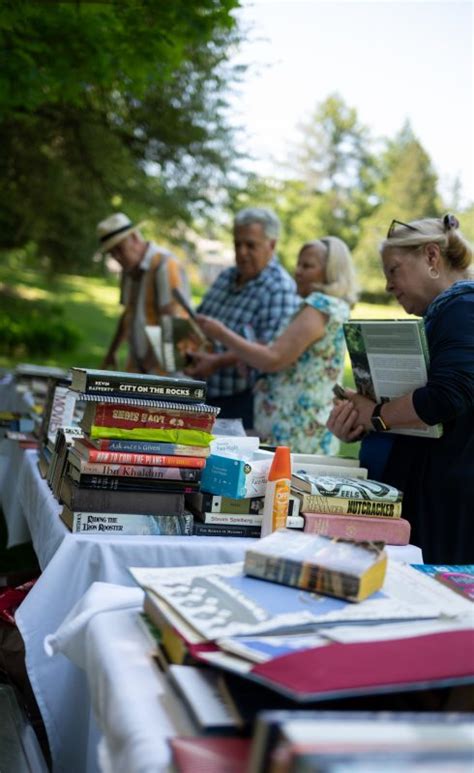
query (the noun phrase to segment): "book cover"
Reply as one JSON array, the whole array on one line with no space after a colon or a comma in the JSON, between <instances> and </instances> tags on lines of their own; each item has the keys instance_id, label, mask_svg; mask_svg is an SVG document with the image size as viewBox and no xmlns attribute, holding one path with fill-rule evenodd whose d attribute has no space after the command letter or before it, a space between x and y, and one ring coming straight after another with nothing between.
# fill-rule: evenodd
<instances>
[{"instance_id":1,"label":"book cover","mask_svg":"<svg viewBox=\"0 0 474 773\"><path fill-rule=\"evenodd\" d=\"M183 404L171 403L169 408L165 403L151 407L124 401L119 403L91 401L87 403L80 425L84 431L90 433L92 427L104 427L129 430L138 429L193 429L211 433L218 410L211 407L195 403Z\"/></svg>"},{"instance_id":2,"label":"book cover","mask_svg":"<svg viewBox=\"0 0 474 773\"><path fill-rule=\"evenodd\" d=\"M55 442L57 430L61 427L66 426L72 426L77 395L70 388L71 380L67 378L65 379L58 379L48 378L48 390L39 432L39 436L43 444L49 441L51 445Z\"/></svg>"},{"instance_id":3,"label":"book cover","mask_svg":"<svg viewBox=\"0 0 474 773\"><path fill-rule=\"evenodd\" d=\"M259 538L261 531L261 525L256 525L214 524L195 521L193 528L193 534L197 536L239 537L250 538Z\"/></svg>"},{"instance_id":4,"label":"book cover","mask_svg":"<svg viewBox=\"0 0 474 773\"><path fill-rule=\"evenodd\" d=\"M203 351L213 351L213 345L192 319L167 315L162 315L160 324L161 328L161 349L156 352L166 371L171 372L182 371L189 362L188 352Z\"/></svg>"},{"instance_id":5,"label":"book cover","mask_svg":"<svg viewBox=\"0 0 474 773\"><path fill-rule=\"evenodd\" d=\"M168 739L173 753L173 759L176 769L180 773L241 773L246 770L251 748L251 742L249 738L229 737L178 737Z\"/></svg>"},{"instance_id":6,"label":"book cover","mask_svg":"<svg viewBox=\"0 0 474 773\"><path fill-rule=\"evenodd\" d=\"M99 450L104 451L168 455L189 456L197 456L205 458L210 454L210 447L184 445L162 442L153 442L103 438L95 439L88 438L89 443Z\"/></svg>"},{"instance_id":7,"label":"book cover","mask_svg":"<svg viewBox=\"0 0 474 773\"><path fill-rule=\"evenodd\" d=\"M115 464L97 463L80 460L73 454L69 453L68 460L71 466L75 469L75 474L69 476L76 480L80 480L82 474L87 474L97 476L115 476L133 478L147 478L159 480L175 480L191 482L199 482L201 475L201 470L197 468L158 466L130 464Z\"/></svg>"},{"instance_id":8,"label":"book cover","mask_svg":"<svg viewBox=\"0 0 474 773\"><path fill-rule=\"evenodd\" d=\"M109 534L129 536L150 535L154 536L165 535L192 535L193 516L187 512L181 515L159 515L128 513L117 513L111 514L100 512L73 511L65 505L61 513L61 518L72 532L80 534Z\"/></svg>"},{"instance_id":9,"label":"book cover","mask_svg":"<svg viewBox=\"0 0 474 773\"><path fill-rule=\"evenodd\" d=\"M225 513L234 513L245 514L258 513L263 509L264 497L243 498L239 499L227 497L205 492L201 492L188 498L187 503L197 511L202 512Z\"/></svg>"},{"instance_id":10,"label":"book cover","mask_svg":"<svg viewBox=\"0 0 474 773\"><path fill-rule=\"evenodd\" d=\"M315 512L323 514L357 515L369 517L399 518L402 513L402 502L375 501L360 499L354 499L338 496L322 496L305 493L292 488L291 492L290 503L292 498L300 504L298 511L302 513L311 512Z\"/></svg>"},{"instance_id":11,"label":"book cover","mask_svg":"<svg viewBox=\"0 0 474 773\"><path fill-rule=\"evenodd\" d=\"M323 536L361 541L375 541L393 545L405 545L409 544L411 528L410 523L402 518L383 518L358 516L316 513L304 512L304 532L308 533L319 534Z\"/></svg>"},{"instance_id":12,"label":"book cover","mask_svg":"<svg viewBox=\"0 0 474 773\"><path fill-rule=\"evenodd\" d=\"M412 767L403 765L403 760L396 756L394 767L390 762L390 755L400 753L425 754L429 752L440 755L448 753L456 754L460 750L469 751L469 726L472 721L472 715L452 712L400 712L354 711L302 710L263 710L256 720L248 769L248 773L257 773L269 769L271 752L282 743L306 745L308 754L319 752L321 759L308 768L326 773L347 771L372 772L386 770L397 771L412 771ZM421 765L420 771L431 771L431 766ZM343 762L340 755L347 755ZM335 765L331 766L329 759L334 761ZM378 730L374 734L374 724ZM385 764L380 765L382 758Z\"/></svg>"},{"instance_id":13,"label":"book cover","mask_svg":"<svg viewBox=\"0 0 474 773\"><path fill-rule=\"evenodd\" d=\"M70 455L72 461L77 454L83 459L93 463L111 464L172 467L184 467L200 469L204 468L206 461L203 457L148 454L129 453L123 452L101 451L97 449L85 439L81 439L74 442L74 448L75 454Z\"/></svg>"},{"instance_id":14,"label":"book cover","mask_svg":"<svg viewBox=\"0 0 474 773\"><path fill-rule=\"evenodd\" d=\"M167 376L145 374L72 367L71 372L72 381L71 388L78 392L108 396L118 395L175 400L188 400L202 402L206 395L206 382L185 378L175 378Z\"/></svg>"},{"instance_id":15,"label":"book cover","mask_svg":"<svg viewBox=\"0 0 474 773\"><path fill-rule=\"evenodd\" d=\"M457 594L407 565L392 561L388 565L384 586L381 590L359 604L340 599L261 580L244 574L242 561L235 564L171 568L129 567L129 571L140 586L153 594L157 605L165 604L174 614L175 620L181 621L207 641L214 641L226 636L302 633L317 630L326 625L373 622L436 619L442 616L453 618L466 613L466 608L472 609L471 604Z\"/></svg>"},{"instance_id":16,"label":"book cover","mask_svg":"<svg viewBox=\"0 0 474 773\"><path fill-rule=\"evenodd\" d=\"M335 497L344 497L350 499L357 499L369 501L398 502L402 500L403 494L398 488L375 480L346 477L338 477L322 475L314 475L303 472L292 474L292 487L301 491L328 498Z\"/></svg>"},{"instance_id":17,"label":"book cover","mask_svg":"<svg viewBox=\"0 0 474 773\"><path fill-rule=\"evenodd\" d=\"M377 402L386 401L409 393L418 388L426 385L429 362L429 353L423 319L404 319L402 320L349 320L343 326L355 384L358 392ZM439 438L442 434L442 425L436 425L431 427L398 429L389 430L394 433L413 435L423 437Z\"/></svg>"},{"instance_id":18,"label":"book cover","mask_svg":"<svg viewBox=\"0 0 474 773\"><path fill-rule=\"evenodd\" d=\"M356 542L302 533L294 530L280 529L267 536L246 551L243 571L248 575L262 579L352 601L361 601L374 593L382 587L386 573L387 557L382 545L371 542Z\"/></svg>"},{"instance_id":19,"label":"book cover","mask_svg":"<svg viewBox=\"0 0 474 773\"><path fill-rule=\"evenodd\" d=\"M96 489L103 490L139 492L148 491L164 493L171 493L190 494L199 490L199 479L195 482L169 479L153 478L146 477L140 478L133 476L101 475L97 475L82 473L75 467L68 464L65 471L65 476L78 484L81 489Z\"/></svg>"},{"instance_id":20,"label":"book cover","mask_svg":"<svg viewBox=\"0 0 474 773\"><path fill-rule=\"evenodd\" d=\"M414 568L432 577L458 593L465 598L474 601L474 565L452 565L412 564Z\"/></svg>"},{"instance_id":21,"label":"book cover","mask_svg":"<svg viewBox=\"0 0 474 773\"><path fill-rule=\"evenodd\" d=\"M205 524L226 525L247 526L255 526L260 528L262 523L262 514L260 513L243 514L237 513L232 513L206 512L202 513L196 512L195 514L198 521L202 522Z\"/></svg>"},{"instance_id":22,"label":"book cover","mask_svg":"<svg viewBox=\"0 0 474 773\"><path fill-rule=\"evenodd\" d=\"M142 490L138 496L136 491L92 489L81 488L65 476L60 485L60 501L74 511L84 511L108 513L132 513L160 515L182 515L184 511L184 493L168 493L155 490Z\"/></svg>"}]
</instances>

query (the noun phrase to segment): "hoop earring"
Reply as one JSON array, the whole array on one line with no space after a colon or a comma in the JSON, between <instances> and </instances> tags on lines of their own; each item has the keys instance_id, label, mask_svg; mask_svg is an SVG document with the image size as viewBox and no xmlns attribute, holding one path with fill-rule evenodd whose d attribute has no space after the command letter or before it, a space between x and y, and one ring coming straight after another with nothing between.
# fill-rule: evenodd
<instances>
[{"instance_id":1,"label":"hoop earring","mask_svg":"<svg viewBox=\"0 0 474 773\"><path fill-rule=\"evenodd\" d=\"M431 279L435 280L439 278L440 277L440 273L432 266L430 266L428 270L429 275Z\"/></svg>"}]
</instances>

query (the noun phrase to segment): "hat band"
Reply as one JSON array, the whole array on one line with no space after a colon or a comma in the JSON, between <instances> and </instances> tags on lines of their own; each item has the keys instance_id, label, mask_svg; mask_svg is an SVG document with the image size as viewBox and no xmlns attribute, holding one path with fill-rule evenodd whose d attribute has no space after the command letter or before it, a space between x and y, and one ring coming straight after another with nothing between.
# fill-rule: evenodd
<instances>
[{"instance_id":1,"label":"hat band","mask_svg":"<svg viewBox=\"0 0 474 773\"><path fill-rule=\"evenodd\" d=\"M102 243L107 240L131 228L133 228L133 223L131 222L126 225L119 228L114 231L110 232L104 236L100 237L100 242Z\"/></svg>"}]
</instances>

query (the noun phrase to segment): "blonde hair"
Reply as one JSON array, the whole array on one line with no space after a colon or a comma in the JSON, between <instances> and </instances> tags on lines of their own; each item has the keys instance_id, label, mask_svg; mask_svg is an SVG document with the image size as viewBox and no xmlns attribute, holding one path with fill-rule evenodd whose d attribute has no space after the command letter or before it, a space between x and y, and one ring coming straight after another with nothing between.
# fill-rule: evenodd
<instances>
[{"instance_id":1,"label":"blonde hair","mask_svg":"<svg viewBox=\"0 0 474 773\"><path fill-rule=\"evenodd\" d=\"M329 236L305 243L300 250L300 254L308 247L323 248L326 256L325 269L326 281L322 283L313 283L313 290L318 290L326 294L344 299L352 307L357 302L359 293L358 283L351 253L344 241L335 236Z\"/></svg>"},{"instance_id":2,"label":"blonde hair","mask_svg":"<svg viewBox=\"0 0 474 773\"><path fill-rule=\"evenodd\" d=\"M471 245L459 230L459 222L455 216L447 214L442 218L427 218L404 224L395 222L395 228L380 245L380 252L383 257L388 251L394 248L410 252L429 243L434 243L439 245L441 253L450 268L464 273L468 276L472 275L473 250Z\"/></svg>"}]
</instances>

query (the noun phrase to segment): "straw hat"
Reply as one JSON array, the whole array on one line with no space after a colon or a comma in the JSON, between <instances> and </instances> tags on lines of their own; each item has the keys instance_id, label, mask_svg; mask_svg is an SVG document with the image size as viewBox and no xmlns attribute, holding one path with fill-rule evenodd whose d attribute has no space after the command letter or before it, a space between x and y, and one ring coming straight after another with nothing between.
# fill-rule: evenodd
<instances>
[{"instance_id":1,"label":"straw hat","mask_svg":"<svg viewBox=\"0 0 474 773\"><path fill-rule=\"evenodd\" d=\"M97 228L97 233L100 244L100 251L107 252L124 239L130 234L136 231L143 223L134 224L126 214L118 212L110 216L98 223Z\"/></svg>"}]
</instances>

